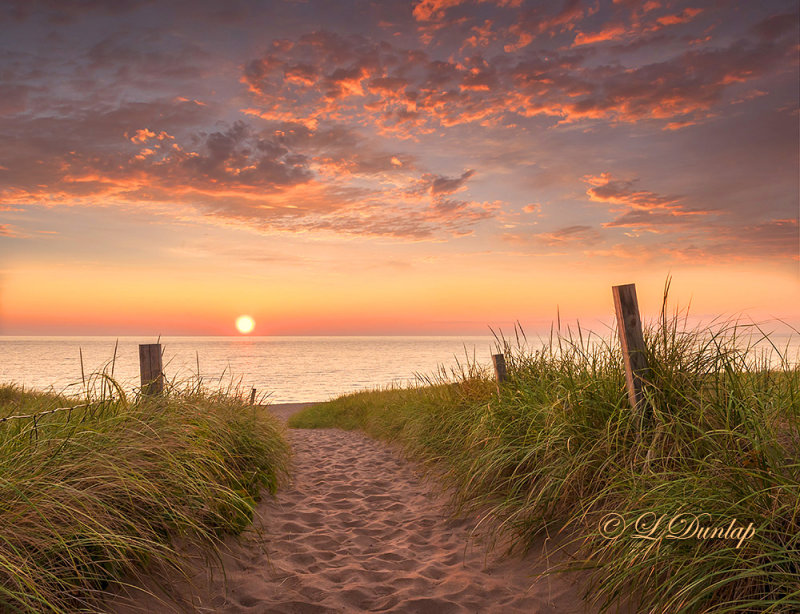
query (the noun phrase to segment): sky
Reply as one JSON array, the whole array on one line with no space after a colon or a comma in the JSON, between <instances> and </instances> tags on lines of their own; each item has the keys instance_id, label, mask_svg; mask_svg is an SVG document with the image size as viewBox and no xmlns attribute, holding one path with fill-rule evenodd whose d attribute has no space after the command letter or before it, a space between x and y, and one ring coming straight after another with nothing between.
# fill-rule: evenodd
<instances>
[{"instance_id":1,"label":"sky","mask_svg":"<svg viewBox=\"0 0 800 614\"><path fill-rule=\"evenodd\" d=\"M481 334L519 322L530 330L545 327L557 317L597 327L613 318L612 284L636 283L644 319L658 315L666 279L671 276L671 304L699 318L779 319L800 328L800 236L798 232L798 113L800 22L797 1L663 0L297 0L212 2L204 0L1 0L0 19L0 334L235 334L234 321L244 313L256 319L254 334Z\"/></svg>"}]
</instances>

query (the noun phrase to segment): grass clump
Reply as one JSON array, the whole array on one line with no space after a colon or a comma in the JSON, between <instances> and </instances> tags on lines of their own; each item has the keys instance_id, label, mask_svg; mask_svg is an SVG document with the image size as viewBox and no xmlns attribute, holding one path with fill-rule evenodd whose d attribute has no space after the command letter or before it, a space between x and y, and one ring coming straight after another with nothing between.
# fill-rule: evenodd
<instances>
[{"instance_id":1,"label":"grass clump","mask_svg":"<svg viewBox=\"0 0 800 614\"><path fill-rule=\"evenodd\" d=\"M13 419L0 424L0 610L12 612L103 612L103 600L115 586L149 570L183 574L182 563L172 544L177 537L184 545L196 545L213 557L221 535L240 532L252 521L254 506L264 488L273 493L286 476L289 449L278 424L263 408L254 408L233 397L196 390L128 402L122 393L76 409L43 415L37 419ZM0 386L0 416L40 413L61 406L75 406L79 402L54 394L23 391L14 386Z\"/></svg>"},{"instance_id":2,"label":"grass clump","mask_svg":"<svg viewBox=\"0 0 800 614\"><path fill-rule=\"evenodd\" d=\"M770 355L757 350L770 342L759 330L732 323L687 331L684 319L662 315L645 333L651 375L645 390L648 411L638 415L628 405L621 354L617 344L583 332L554 334L537 349L501 340L510 378L498 389L488 373L475 366L445 379L441 374L423 386L351 394L309 409L291 418L290 426L359 428L376 437L400 442L411 454L444 469L459 507L490 513L522 548L543 532L564 531L578 560L559 569L593 568L588 594L604 611L628 601L640 612L800 612L800 368L774 347ZM696 517L697 527L752 527L754 533L743 541L721 538L722 530L705 539L677 531ZM625 530L612 535L600 531L600 520L617 514ZM677 517L672 534L666 529L670 520Z\"/></svg>"}]
</instances>

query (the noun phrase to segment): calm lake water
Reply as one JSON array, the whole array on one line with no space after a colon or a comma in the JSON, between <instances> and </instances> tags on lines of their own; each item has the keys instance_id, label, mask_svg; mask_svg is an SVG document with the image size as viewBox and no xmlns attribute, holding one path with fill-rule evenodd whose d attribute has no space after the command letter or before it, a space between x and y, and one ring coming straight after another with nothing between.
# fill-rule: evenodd
<instances>
[{"instance_id":1,"label":"calm lake water","mask_svg":"<svg viewBox=\"0 0 800 614\"><path fill-rule=\"evenodd\" d=\"M164 370L167 378L179 382L196 378L198 368L205 384L210 388L238 386L247 391L255 386L258 395L268 394L270 403L326 400L344 393L394 384L404 385L414 380L416 374L431 375L441 366L451 368L465 361L465 351L480 363L490 364L494 337L413 336L307 337L161 337L164 354ZM116 337L0 337L0 382L22 384L26 387L80 393L82 386L80 353L82 353L85 374L102 371L113 360ZM139 385L138 343L154 343L154 338L120 337L113 375L128 391Z\"/></svg>"},{"instance_id":2,"label":"calm lake water","mask_svg":"<svg viewBox=\"0 0 800 614\"><path fill-rule=\"evenodd\" d=\"M205 385L211 389L238 387L247 394L255 386L259 397L273 403L319 401L362 389L413 383L417 375L432 375L441 367L449 370L474 358L480 364L489 366L495 346L494 337L418 336L241 337L162 337L165 375L178 383L196 380L198 369ZM0 383L16 383L32 388L79 394L83 391L80 356L82 352L84 373L91 383L91 374L110 369L116 337L0 337ZM129 392L139 385L138 343L154 343L154 338L120 337L113 376ZM784 351L789 346L789 355L795 365L798 357L798 338L776 333L771 339Z\"/></svg>"}]
</instances>

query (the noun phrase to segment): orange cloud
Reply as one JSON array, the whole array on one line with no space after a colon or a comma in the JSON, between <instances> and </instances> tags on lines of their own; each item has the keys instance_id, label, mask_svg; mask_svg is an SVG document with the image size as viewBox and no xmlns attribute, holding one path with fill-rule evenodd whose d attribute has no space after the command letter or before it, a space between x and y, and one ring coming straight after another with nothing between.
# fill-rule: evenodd
<instances>
[{"instance_id":1,"label":"orange cloud","mask_svg":"<svg viewBox=\"0 0 800 614\"><path fill-rule=\"evenodd\" d=\"M675 205L680 199L679 197L663 196L650 191L634 189L634 182L616 179L608 171L596 176L587 175L582 179L592 187L587 190L587 194L592 201L624 205L636 209L648 210L669 208Z\"/></svg>"},{"instance_id":2,"label":"orange cloud","mask_svg":"<svg viewBox=\"0 0 800 614\"><path fill-rule=\"evenodd\" d=\"M699 14L703 12L703 9L695 8L687 8L680 12L682 13L661 16L656 20L659 25L668 26L686 23L690 21Z\"/></svg>"},{"instance_id":3,"label":"orange cloud","mask_svg":"<svg viewBox=\"0 0 800 614\"><path fill-rule=\"evenodd\" d=\"M609 210L620 214L613 220L602 225L606 228L629 228L657 233L661 233L671 226L686 223L686 217L709 215L712 211L695 209L688 209L682 201L682 197L661 195L650 191L635 188L635 181L615 179L610 173L602 173L597 176L585 176L584 181L592 186L586 191L591 201L616 205Z\"/></svg>"},{"instance_id":4,"label":"orange cloud","mask_svg":"<svg viewBox=\"0 0 800 614\"><path fill-rule=\"evenodd\" d=\"M714 107L723 103L726 88L761 77L786 60L792 44L783 39L761 45L735 44L726 48L682 51L659 62L628 68L621 65L586 66L589 43L615 39L627 31L624 24L616 23L594 33L579 32L574 39L579 46L574 51L487 58L478 54L463 58L436 59L424 51L404 49L358 37L319 32L301 37L284 51L274 49L261 58L247 63L243 78L254 97L254 104L246 110L270 121L287 121L292 117L312 127L323 121L350 122L373 126L382 135L412 139L437 129L467 124L491 125L516 124L520 117L550 116L563 125L583 121L637 122L644 120L660 121L666 131L693 125L706 118ZM549 20L558 28L569 29L586 13L578 4L570 4ZM292 76L298 66L314 66L304 71L302 80ZM687 20L698 13L686 11Z\"/></svg>"},{"instance_id":5,"label":"orange cloud","mask_svg":"<svg viewBox=\"0 0 800 614\"><path fill-rule=\"evenodd\" d=\"M414 6L413 13L414 18L419 21L428 21L443 17L447 9L462 4L466 0L422 0Z\"/></svg>"},{"instance_id":6,"label":"orange cloud","mask_svg":"<svg viewBox=\"0 0 800 614\"><path fill-rule=\"evenodd\" d=\"M497 38L497 34L492 30L493 22L487 19L482 25L471 27L471 36L467 38L462 46L462 50L468 47L478 48L481 47L487 47L491 42Z\"/></svg>"},{"instance_id":7,"label":"orange cloud","mask_svg":"<svg viewBox=\"0 0 800 614\"><path fill-rule=\"evenodd\" d=\"M522 5L523 0L420 0L414 7L412 13L415 19L423 22L428 21L441 20L449 9L465 4L473 3L491 3L501 7L518 7Z\"/></svg>"},{"instance_id":8,"label":"orange cloud","mask_svg":"<svg viewBox=\"0 0 800 614\"><path fill-rule=\"evenodd\" d=\"M598 32L590 33L579 32L574 39L573 46L578 46L592 44L600 42L618 40L627 32L626 27L617 23L616 25L610 25Z\"/></svg>"},{"instance_id":9,"label":"orange cloud","mask_svg":"<svg viewBox=\"0 0 800 614\"><path fill-rule=\"evenodd\" d=\"M689 23L702 13L704 9L696 8L686 8L677 13L666 13L658 9L669 10L659 2L650 1L645 3L634 3L622 2L614 4L623 5L614 14L613 18L606 21L599 29L578 31L571 46L576 47L606 42L613 42L620 43L624 41L632 47L639 47L646 44L652 35L666 28Z\"/></svg>"},{"instance_id":10,"label":"orange cloud","mask_svg":"<svg viewBox=\"0 0 800 614\"><path fill-rule=\"evenodd\" d=\"M11 238L28 238L29 236L14 226L10 224L0 224L0 236Z\"/></svg>"}]
</instances>

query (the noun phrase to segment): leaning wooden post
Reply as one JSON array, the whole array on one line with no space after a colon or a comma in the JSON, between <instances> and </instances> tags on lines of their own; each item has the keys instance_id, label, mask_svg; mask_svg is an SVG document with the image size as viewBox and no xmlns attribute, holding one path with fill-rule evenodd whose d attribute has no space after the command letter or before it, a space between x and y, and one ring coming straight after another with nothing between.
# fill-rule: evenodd
<instances>
[{"instance_id":1,"label":"leaning wooden post","mask_svg":"<svg viewBox=\"0 0 800 614\"><path fill-rule=\"evenodd\" d=\"M157 343L155 344L140 344L139 347L141 390L143 395L155 395L162 394L164 389L164 382L162 360L161 344Z\"/></svg>"},{"instance_id":2,"label":"leaning wooden post","mask_svg":"<svg viewBox=\"0 0 800 614\"><path fill-rule=\"evenodd\" d=\"M251 406L255 404L256 394L256 389L254 386L251 391L250 402Z\"/></svg>"},{"instance_id":3,"label":"leaning wooden post","mask_svg":"<svg viewBox=\"0 0 800 614\"><path fill-rule=\"evenodd\" d=\"M617 322L624 363L627 389L630 405L636 411L641 412L643 421L647 412L644 404L643 385L650 377L636 292L634 283L612 287Z\"/></svg>"},{"instance_id":4,"label":"leaning wooden post","mask_svg":"<svg viewBox=\"0 0 800 614\"><path fill-rule=\"evenodd\" d=\"M494 367L496 379L498 385L506 381L507 377L507 373L505 359L503 354L492 354L492 359Z\"/></svg>"}]
</instances>

